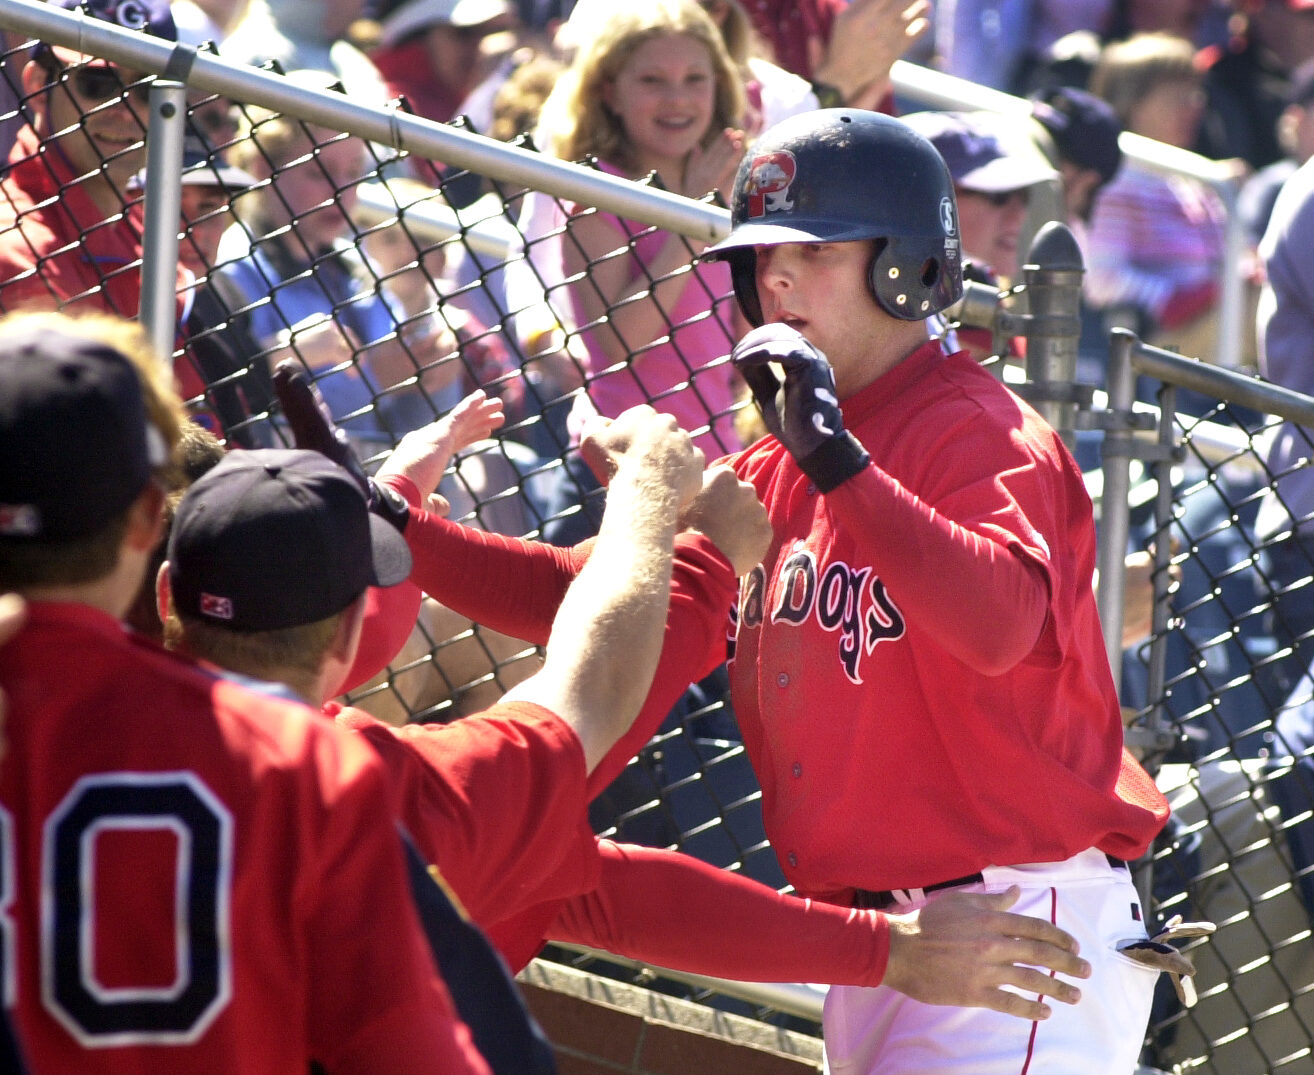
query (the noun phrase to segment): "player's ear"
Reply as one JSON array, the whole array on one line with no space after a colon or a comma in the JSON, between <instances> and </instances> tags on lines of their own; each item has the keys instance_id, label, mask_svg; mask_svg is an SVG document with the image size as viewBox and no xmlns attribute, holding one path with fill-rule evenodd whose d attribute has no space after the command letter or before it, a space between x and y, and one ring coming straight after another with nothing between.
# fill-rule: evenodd
<instances>
[{"instance_id":1,"label":"player's ear","mask_svg":"<svg viewBox=\"0 0 1314 1075\"><path fill-rule=\"evenodd\" d=\"M354 664L362 633L367 603L368 590L362 592L355 601L339 615L338 627L325 655L324 664L324 674L329 682L326 697L333 697L340 693L346 678Z\"/></svg>"},{"instance_id":2,"label":"player's ear","mask_svg":"<svg viewBox=\"0 0 1314 1075\"><path fill-rule=\"evenodd\" d=\"M161 623L167 623L170 606L171 593L168 575L170 564L166 559L158 569L155 580L155 591L156 609Z\"/></svg>"},{"instance_id":3,"label":"player's ear","mask_svg":"<svg viewBox=\"0 0 1314 1075\"><path fill-rule=\"evenodd\" d=\"M152 480L146 486L129 509L128 526L124 541L133 549L150 552L158 546L164 535L164 522L163 513L166 495L162 487Z\"/></svg>"}]
</instances>

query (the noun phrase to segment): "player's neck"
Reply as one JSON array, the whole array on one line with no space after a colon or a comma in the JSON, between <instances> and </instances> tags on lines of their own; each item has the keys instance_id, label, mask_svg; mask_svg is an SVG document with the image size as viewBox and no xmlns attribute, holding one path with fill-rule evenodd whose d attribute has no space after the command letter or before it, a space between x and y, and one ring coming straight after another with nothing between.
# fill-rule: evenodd
<instances>
[{"instance_id":1,"label":"player's neck","mask_svg":"<svg viewBox=\"0 0 1314 1075\"><path fill-rule=\"evenodd\" d=\"M132 604L140 584L141 565L128 564L121 561L120 565L108 574L90 582L74 584L55 584L20 588L20 594L30 602L68 603L85 605L108 614L116 619L122 619Z\"/></svg>"}]
</instances>

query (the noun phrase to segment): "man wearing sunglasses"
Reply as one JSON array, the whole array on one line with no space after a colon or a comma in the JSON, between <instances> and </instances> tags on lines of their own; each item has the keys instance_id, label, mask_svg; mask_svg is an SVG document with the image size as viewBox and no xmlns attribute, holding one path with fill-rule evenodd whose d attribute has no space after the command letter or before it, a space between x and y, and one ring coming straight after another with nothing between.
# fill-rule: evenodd
<instances>
[{"instance_id":1,"label":"man wearing sunglasses","mask_svg":"<svg viewBox=\"0 0 1314 1075\"><path fill-rule=\"evenodd\" d=\"M141 230L138 221L125 211L127 182L145 165L146 96L149 80L135 72L71 49L39 42L22 71L22 91L28 119L9 156L9 169L0 187L0 309L60 308L75 304L135 317L140 303ZM178 38L167 0L49 0L50 4L172 41Z\"/></svg>"}]
</instances>

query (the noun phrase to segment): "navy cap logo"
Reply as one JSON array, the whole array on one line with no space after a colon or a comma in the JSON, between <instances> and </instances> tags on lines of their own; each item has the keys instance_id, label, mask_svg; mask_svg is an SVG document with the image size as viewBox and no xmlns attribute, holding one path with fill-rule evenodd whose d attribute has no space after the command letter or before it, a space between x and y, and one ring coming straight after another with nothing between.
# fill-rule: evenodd
<instances>
[{"instance_id":1,"label":"navy cap logo","mask_svg":"<svg viewBox=\"0 0 1314 1075\"><path fill-rule=\"evenodd\" d=\"M26 504L0 504L0 536L11 537L33 537L41 532L40 514L35 506Z\"/></svg>"},{"instance_id":2,"label":"navy cap logo","mask_svg":"<svg viewBox=\"0 0 1314 1075\"><path fill-rule=\"evenodd\" d=\"M120 25L132 29L141 29L149 23L149 12L142 0L123 0L109 12Z\"/></svg>"},{"instance_id":3,"label":"navy cap logo","mask_svg":"<svg viewBox=\"0 0 1314 1075\"><path fill-rule=\"evenodd\" d=\"M202 592L199 596L199 610L202 615L207 617L224 620L232 620L234 616L234 610L232 602L229 598Z\"/></svg>"}]
</instances>

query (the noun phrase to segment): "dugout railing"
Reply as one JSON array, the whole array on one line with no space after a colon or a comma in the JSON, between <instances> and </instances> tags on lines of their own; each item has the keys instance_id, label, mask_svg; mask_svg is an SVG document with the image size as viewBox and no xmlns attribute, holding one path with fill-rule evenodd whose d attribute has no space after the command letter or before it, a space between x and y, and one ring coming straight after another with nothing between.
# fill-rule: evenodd
<instances>
[{"instance_id":1,"label":"dugout railing","mask_svg":"<svg viewBox=\"0 0 1314 1075\"><path fill-rule=\"evenodd\" d=\"M397 401L421 399L412 421L443 409L417 389L439 374L505 392L513 419L504 433L464 454L443 483L458 516L473 525L542 537L563 524L586 524L590 501L569 461L567 411L588 387L571 289L588 285L588 267L569 273L570 207L592 207L638 223L617 256L625 256L654 227L707 242L726 233L727 211L512 145L347 97L343 93L124 31L28 0L0 0L0 26L161 76L141 125L150 130L144 189L125 197L123 213L144 213L150 238L142 271L144 316L181 370L206 374L194 405L234 441L283 438L276 410L253 391L234 413L229 396L259 376L273 354L298 355L321 379L363 369L388 346L403 374L370 379L368 403L335 416L346 424L379 417L356 441L364 458L378 457L405 429ZM1254 514L1275 480L1265 467L1265 442L1279 415L1306 424L1314 401L1238 373L1152 348L1123 332L1082 356L1077 313L1081 267L1064 229L1042 231L1015 292L974 289L956 317L1028 341L1026 365L997 367L1067 438L1085 468L1100 515L1101 613L1112 640L1120 637L1123 557L1129 550L1154 549L1156 600L1151 636L1126 650L1109 646L1128 712L1128 739L1172 795L1178 820L1137 872L1158 920L1177 912L1218 922L1214 940L1195 944L1201 1001L1187 1011L1165 997L1151 1029L1145 1058L1161 1068L1228 1073L1311 1070L1314 974L1304 852L1300 753L1275 732L1289 699L1274 692L1271 672L1283 653L1272 628L1273 602ZM353 287L316 319L293 317L277 300L337 258L305 250L306 266L221 309L224 315L176 339L176 234L183 157L201 133L195 120L217 94L240 103L245 132L208 149L255 162L257 187L230 200L238 240L264 242L246 205L263 195L288 208L279 186L300 168L332 180L320 211L343 213L337 247L358 253L379 232L400 231L414 244L411 264L389 271L362 257L351 261ZM597 831L675 847L778 887L784 883L761 828L758 795L720 678L715 675L691 689L625 774L593 807ZM424 619L389 671L353 699L391 720L446 720L480 707L534 666L533 649L426 606ZM684 982L639 969L645 981L769 1018L816 1020L816 991L743 989L711 981ZM368 340L354 321L357 306L399 289L407 272L423 274L434 303L418 313L391 305L385 333ZM271 309L277 329L216 375L197 358L207 337L229 344ZM261 127L285 115L310 123L303 151L286 161L274 158ZM928 104L958 105L961 88L899 65L895 82ZM396 179L424 160L444 163L428 175L432 196L404 195ZM728 349L735 335L729 294L708 303ZM335 176L327 160L347 141L360 151L354 173ZM20 98L21 43L5 59L8 84ZM555 957L599 967L597 955L557 950ZM448 333L444 349L422 343L433 324ZM1106 373L1086 384L1076 374L1082 359ZM314 352L328 334L336 362L325 366ZM426 265L425 253L443 251L446 265ZM282 222L275 237L296 232L294 219ZM648 341L624 341L639 355Z\"/></svg>"}]
</instances>

